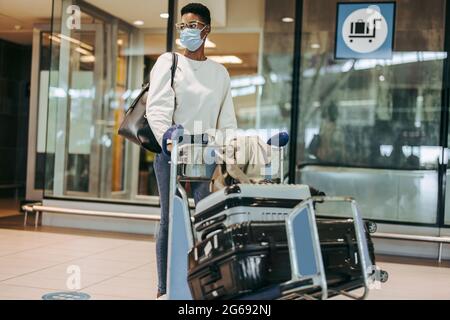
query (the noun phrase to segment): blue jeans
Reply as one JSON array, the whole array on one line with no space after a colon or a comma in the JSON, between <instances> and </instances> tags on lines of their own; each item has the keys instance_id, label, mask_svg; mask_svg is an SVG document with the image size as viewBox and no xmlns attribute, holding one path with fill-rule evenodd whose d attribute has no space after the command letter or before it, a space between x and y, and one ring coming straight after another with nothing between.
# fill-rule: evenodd
<instances>
[{"instance_id":1,"label":"blue jeans","mask_svg":"<svg viewBox=\"0 0 450 320\"><path fill-rule=\"evenodd\" d=\"M160 197L161 215L160 226L156 243L157 268L158 272L158 289L161 294L166 294L167 267L168 245L169 215L170 172L169 156L162 153L156 155L154 163L155 174L157 179L158 188ZM194 198L195 204L208 195L209 195L209 183L205 182L191 182L191 187Z\"/></svg>"}]
</instances>

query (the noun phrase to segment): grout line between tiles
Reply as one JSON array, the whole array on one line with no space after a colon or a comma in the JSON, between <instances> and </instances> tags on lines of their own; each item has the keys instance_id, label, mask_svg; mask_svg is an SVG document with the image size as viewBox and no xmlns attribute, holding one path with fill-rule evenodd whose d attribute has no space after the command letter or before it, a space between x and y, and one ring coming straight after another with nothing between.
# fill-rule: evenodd
<instances>
[{"instance_id":1,"label":"grout line between tiles","mask_svg":"<svg viewBox=\"0 0 450 320\"><path fill-rule=\"evenodd\" d=\"M120 277L124 274L131 272L143 267L144 266L149 264L150 263L146 263L142 265L141 265L123 272L117 275L111 277L90 285L82 288L81 290L89 290L89 288L91 288L104 282ZM108 294L109 296L114 297L125 299L131 299L135 300L135 297L129 297L121 296L113 294Z\"/></svg>"},{"instance_id":2,"label":"grout line between tiles","mask_svg":"<svg viewBox=\"0 0 450 320\"><path fill-rule=\"evenodd\" d=\"M81 256L76 258L67 260L68 261L61 262L48 266L44 268L38 269L28 272L3 280L0 281L0 285L1 284L5 281L24 276L34 273L42 271L65 264L69 262L74 261L79 259L88 258L95 255L103 253L111 249L112 248L108 248L94 253L91 253L85 256ZM117 247L115 248L119 248L128 244L124 244Z\"/></svg>"}]
</instances>

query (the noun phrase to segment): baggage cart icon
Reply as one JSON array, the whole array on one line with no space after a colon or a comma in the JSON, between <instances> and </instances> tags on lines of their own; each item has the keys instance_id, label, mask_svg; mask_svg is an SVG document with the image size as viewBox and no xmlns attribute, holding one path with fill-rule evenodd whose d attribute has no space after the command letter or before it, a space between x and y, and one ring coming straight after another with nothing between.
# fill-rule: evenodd
<instances>
[{"instance_id":1,"label":"baggage cart icon","mask_svg":"<svg viewBox=\"0 0 450 320\"><path fill-rule=\"evenodd\" d=\"M353 39L358 38L363 38L367 39L371 44L372 40L376 37L377 21L382 21L382 19L374 19L373 22L372 28L370 28L370 24L369 22L365 22L361 19L359 19L359 20L350 24L350 35L349 33L350 42L353 42Z\"/></svg>"}]
</instances>

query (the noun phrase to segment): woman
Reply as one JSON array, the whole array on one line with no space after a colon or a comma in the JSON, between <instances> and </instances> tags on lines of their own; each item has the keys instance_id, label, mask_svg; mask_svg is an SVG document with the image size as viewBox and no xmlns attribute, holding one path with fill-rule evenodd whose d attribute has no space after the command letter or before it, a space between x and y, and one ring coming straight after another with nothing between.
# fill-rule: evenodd
<instances>
[{"instance_id":1,"label":"woman","mask_svg":"<svg viewBox=\"0 0 450 320\"><path fill-rule=\"evenodd\" d=\"M169 159L170 146L166 147L167 137L174 124L180 125L189 132L194 132L194 124L202 126L202 132L213 129L236 129L237 123L230 88L230 78L226 69L221 65L205 57L205 40L211 30L211 19L209 9L201 4L191 3L181 9L181 22L177 24L177 29L180 33L180 40L185 49L184 54L179 56L177 69L175 74L173 89L171 83L172 53L165 53L159 57L150 74L150 85L147 103L147 118L154 134L163 149L163 153L157 155L154 164L161 204L161 221L156 246L158 277L158 299L166 293L169 205L169 180L170 176ZM204 183L191 184L196 203L208 194L208 185Z\"/></svg>"}]
</instances>

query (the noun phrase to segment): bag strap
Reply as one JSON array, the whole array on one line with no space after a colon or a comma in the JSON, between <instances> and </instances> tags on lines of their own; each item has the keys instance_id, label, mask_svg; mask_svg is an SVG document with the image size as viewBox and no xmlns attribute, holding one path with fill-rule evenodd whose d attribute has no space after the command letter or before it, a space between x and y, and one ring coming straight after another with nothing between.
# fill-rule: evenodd
<instances>
[{"instance_id":1,"label":"bag strap","mask_svg":"<svg viewBox=\"0 0 450 320\"><path fill-rule=\"evenodd\" d=\"M178 63L178 57L176 53L174 52L172 52L172 59L171 76L171 86L173 89L174 80Z\"/></svg>"},{"instance_id":2,"label":"bag strap","mask_svg":"<svg viewBox=\"0 0 450 320\"><path fill-rule=\"evenodd\" d=\"M176 94L174 88L174 80L177 68L178 62L178 57L176 53L174 52L172 52L172 57L171 76L171 86L175 94L174 97L174 112L175 114L176 106ZM175 124L172 116L172 125L174 125Z\"/></svg>"}]
</instances>

